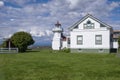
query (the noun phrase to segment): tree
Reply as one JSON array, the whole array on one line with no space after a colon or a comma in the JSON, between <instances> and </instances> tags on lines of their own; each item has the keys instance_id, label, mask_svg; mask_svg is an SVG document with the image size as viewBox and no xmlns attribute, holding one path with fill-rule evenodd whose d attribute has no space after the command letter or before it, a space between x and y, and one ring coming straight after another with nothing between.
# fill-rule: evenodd
<instances>
[{"instance_id":1,"label":"tree","mask_svg":"<svg viewBox=\"0 0 120 80\"><path fill-rule=\"evenodd\" d=\"M10 40L11 40L11 42L15 45L13 46L18 47L20 53L21 52L25 52L26 51L28 46L34 44L34 41L32 37L29 33L21 31L22 32L18 32L14 34L13 35Z\"/></svg>"}]
</instances>

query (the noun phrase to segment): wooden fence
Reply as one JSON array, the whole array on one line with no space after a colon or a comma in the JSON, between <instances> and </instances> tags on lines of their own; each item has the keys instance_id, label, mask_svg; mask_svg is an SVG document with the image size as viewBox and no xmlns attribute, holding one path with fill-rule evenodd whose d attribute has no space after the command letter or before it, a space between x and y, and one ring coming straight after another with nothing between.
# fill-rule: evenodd
<instances>
[{"instance_id":1,"label":"wooden fence","mask_svg":"<svg viewBox=\"0 0 120 80\"><path fill-rule=\"evenodd\" d=\"M18 53L18 48L0 48L0 53Z\"/></svg>"}]
</instances>

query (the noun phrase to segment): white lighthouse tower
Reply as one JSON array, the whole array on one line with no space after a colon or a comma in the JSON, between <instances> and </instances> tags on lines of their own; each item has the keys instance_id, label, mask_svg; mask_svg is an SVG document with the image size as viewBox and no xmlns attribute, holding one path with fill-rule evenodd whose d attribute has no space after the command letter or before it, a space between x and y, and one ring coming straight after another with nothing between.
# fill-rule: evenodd
<instances>
[{"instance_id":1,"label":"white lighthouse tower","mask_svg":"<svg viewBox=\"0 0 120 80\"><path fill-rule=\"evenodd\" d=\"M55 26L52 31L53 31L54 34L52 44L52 49L55 50L60 50L62 46L62 39L61 35L63 31L63 30L60 23L57 21L57 24L56 22Z\"/></svg>"}]
</instances>

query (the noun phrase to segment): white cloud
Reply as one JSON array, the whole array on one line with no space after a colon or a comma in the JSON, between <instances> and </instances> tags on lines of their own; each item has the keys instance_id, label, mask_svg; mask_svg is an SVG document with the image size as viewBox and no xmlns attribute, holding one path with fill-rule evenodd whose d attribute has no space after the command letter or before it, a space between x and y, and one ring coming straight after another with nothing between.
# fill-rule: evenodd
<instances>
[{"instance_id":1,"label":"white cloud","mask_svg":"<svg viewBox=\"0 0 120 80\"><path fill-rule=\"evenodd\" d=\"M21 28L17 30L19 31L17 32L22 31L27 32L27 30Z\"/></svg>"},{"instance_id":2,"label":"white cloud","mask_svg":"<svg viewBox=\"0 0 120 80\"><path fill-rule=\"evenodd\" d=\"M80 0L67 0L69 3L69 5L71 9L75 8L78 4Z\"/></svg>"},{"instance_id":3,"label":"white cloud","mask_svg":"<svg viewBox=\"0 0 120 80\"><path fill-rule=\"evenodd\" d=\"M47 37L52 35L52 31L47 29L42 29L38 27L31 27L30 31L29 31L31 35L37 37L41 37L46 36Z\"/></svg>"},{"instance_id":4,"label":"white cloud","mask_svg":"<svg viewBox=\"0 0 120 80\"><path fill-rule=\"evenodd\" d=\"M4 2L2 1L0 1L0 7L4 6Z\"/></svg>"},{"instance_id":5,"label":"white cloud","mask_svg":"<svg viewBox=\"0 0 120 80\"><path fill-rule=\"evenodd\" d=\"M83 16L88 13L92 13L94 15L100 17L101 15L101 17L105 16L109 16L109 15L113 9L114 9L119 6L118 3L114 2L113 2L109 4L108 5L107 0L76 0L53 0L47 3L41 4L28 4L24 6L21 9L17 8L8 7L6 11L10 14L6 14L6 17L12 17L13 23L15 22L16 23L20 25L18 26L25 26L23 27L30 26L34 26L43 27L41 26L49 27L50 29L51 25L49 24L53 24L58 20L59 20L65 25L69 26L69 24L73 23L73 22L78 20L79 17L79 19ZM10 0L13 2L17 2L23 4L21 3L26 3L32 0ZM72 5L72 10L71 8ZM13 19L16 18L18 19ZM100 13L102 14L99 14Z\"/></svg>"},{"instance_id":6,"label":"white cloud","mask_svg":"<svg viewBox=\"0 0 120 80\"><path fill-rule=\"evenodd\" d=\"M115 8L120 6L120 2L112 2L110 5L109 10L113 10Z\"/></svg>"},{"instance_id":7,"label":"white cloud","mask_svg":"<svg viewBox=\"0 0 120 80\"><path fill-rule=\"evenodd\" d=\"M49 36L54 33L50 30L45 30L47 36Z\"/></svg>"}]
</instances>

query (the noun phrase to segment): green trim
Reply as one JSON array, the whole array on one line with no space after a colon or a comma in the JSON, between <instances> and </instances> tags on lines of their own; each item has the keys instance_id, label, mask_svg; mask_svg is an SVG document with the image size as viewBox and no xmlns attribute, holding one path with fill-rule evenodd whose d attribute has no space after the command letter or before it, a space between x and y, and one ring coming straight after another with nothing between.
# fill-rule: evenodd
<instances>
[{"instance_id":1,"label":"green trim","mask_svg":"<svg viewBox=\"0 0 120 80\"><path fill-rule=\"evenodd\" d=\"M110 49L71 49L71 53L110 53Z\"/></svg>"}]
</instances>

